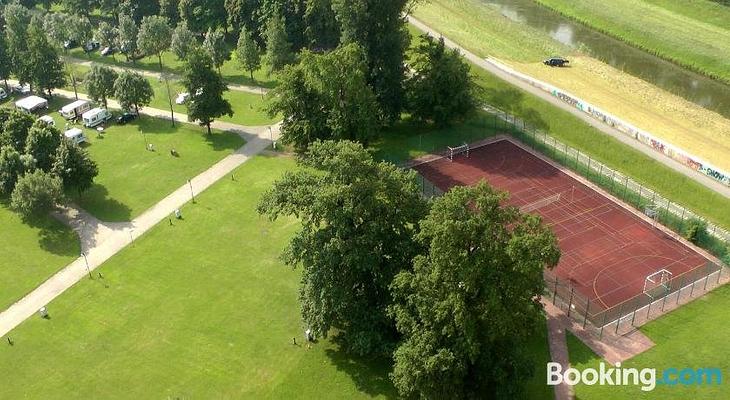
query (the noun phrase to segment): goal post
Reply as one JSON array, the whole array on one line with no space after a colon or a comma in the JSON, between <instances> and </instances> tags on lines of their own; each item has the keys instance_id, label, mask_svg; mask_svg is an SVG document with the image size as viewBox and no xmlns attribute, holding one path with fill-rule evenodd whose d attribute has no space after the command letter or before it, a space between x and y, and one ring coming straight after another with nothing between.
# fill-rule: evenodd
<instances>
[{"instance_id":1,"label":"goal post","mask_svg":"<svg viewBox=\"0 0 730 400\"><path fill-rule=\"evenodd\" d=\"M645 277L643 292L648 296L653 299L660 297L669 293L671 287L672 273L664 268L658 271L648 275Z\"/></svg>"},{"instance_id":2,"label":"goal post","mask_svg":"<svg viewBox=\"0 0 730 400\"><path fill-rule=\"evenodd\" d=\"M469 154L470 148L469 144L465 143L464 144L454 147L448 146L448 157L450 161L453 161L455 156L459 155L460 154L465 154L467 158L469 158Z\"/></svg>"}]
</instances>

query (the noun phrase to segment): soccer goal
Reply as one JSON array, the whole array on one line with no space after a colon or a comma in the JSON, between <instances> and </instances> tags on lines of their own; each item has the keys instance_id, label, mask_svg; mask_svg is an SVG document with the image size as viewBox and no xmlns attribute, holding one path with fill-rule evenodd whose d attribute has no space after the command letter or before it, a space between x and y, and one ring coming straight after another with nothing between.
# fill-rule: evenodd
<instances>
[{"instance_id":1,"label":"soccer goal","mask_svg":"<svg viewBox=\"0 0 730 400\"><path fill-rule=\"evenodd\" d=\"M520 211L524 213L528 213L542 208L554 203L560 201L561 197L561 193L557 193L557 194L546 197L529 204L523 205L525 206L520 207Z\"/></svg>"},{"instance_id":2,"label":"soccer goal","mask_svg":"<svg viewBox=\"0 0 730 400\"><path fill-rule=\"evenodd\" d=\"M448 148L449 158L450 161L453 161L455 156L459 155L460 154L465 154L467 158L469 157L469 153L470 149L469 144L465 143L460 146L454 147L449 146Z\"/></svg>"},{"instance_id":3,"label":"soccer goal","mask_svg":"<svg viewBox=\"0 0 730 400\"><path fill-rule=\"evenodd\" d=\"M665 269L663 269L647 276L645 279L643 292L651 298L654 299L665 295L669 293L672 276L671 272Z\"/></svg>"}]
</instances>

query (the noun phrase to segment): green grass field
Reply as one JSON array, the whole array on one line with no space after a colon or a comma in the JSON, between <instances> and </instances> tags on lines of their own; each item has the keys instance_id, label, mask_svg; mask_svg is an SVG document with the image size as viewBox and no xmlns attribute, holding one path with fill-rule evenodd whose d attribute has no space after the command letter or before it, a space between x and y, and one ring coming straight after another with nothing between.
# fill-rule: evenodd
<instances>
[{"instance_id":1,"label":"green grass field","mask_svg":"<svg viewBox=\"0 0 730 400\"><path fill-rule=\"evenodd\" d=\"M688 68L726 82L730 82L730 64L727 59L730 52L730 26L727 22L730 18L730 9L719 4L703 0L615 0L608 2L597 0L572 1L568 0L536 0L537 2L600 31L604 32L639 48Z\"/></svg>"},{"instance_id":2,"label":"green grass field","mask_svg":"<svg viewBox=\"0 0 730 400\"><path fill-rule=\"evenodd\" d=\"M727 310L730 305L730 287L724 286L640 328L657 346L621 364L625 368L656 368L659 378L662 371L668 368L676 368L680 370L686 368L720 368L726 375L730 369L730 352L728 348L725 333L727 329ZM689 386L674 386L660 385L650 393L650 397L670 400L693 399L714 399L727 398L727 375L721 385ZM576 397L582 400L605 399L631 399L648 397L636 386L590 386L580 385L575 388ZM581 370L587 367L596 367L601 359L574 336L569 335L568 340L571 365Z\"/></svg>"},{"instance_id":3,"label":"green grass field","mask_svg":"<svg viewBox=\"0 0 730 400\"><path fill-rule=\"evenodd\" d=\"M80 247L78 239L74 232L50 216L27 222L22 221L18 214L8 209L7 201L3 200L0 204L0 243L4 243L0 248L0 288L0 310L3 310L32 290L58 270L77 258L80 253Z\"/></svg>"}]
</instances>

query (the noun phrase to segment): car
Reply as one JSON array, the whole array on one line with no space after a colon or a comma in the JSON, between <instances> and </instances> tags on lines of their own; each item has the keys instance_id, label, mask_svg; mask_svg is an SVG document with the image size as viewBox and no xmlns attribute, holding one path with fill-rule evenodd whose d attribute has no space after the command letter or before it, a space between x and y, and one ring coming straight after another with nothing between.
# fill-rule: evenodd
<instances>
[{"instance_id":1,"label":"car","mask_svg":"<svg viewBox=\"0 0 730 400\"><path fill-rule=\"evenodd\" d=\"M0 88L0 100L3 100L7 98L8 96L7 92L2 88Z\"/></svg>"},{"instance_id":2,"label":"car","mask_svg":"<svg viewBox=\"0 0 730 400\"><path fill-rule=\"evenodd\" d=\"M117 119L117 123L121 125L123 125L127 123L132 121L137 118L137 115L133 113L129 112L124 112L124 113L120 115Z\"/></svg>"},{"instance_id":3,"label":"car","mask_svg":"<svg viewBox=\"0 0 730 400\"><path fill-rule=\"evenodd\" d=\"M97 41L90 41L85 44L83 48L85 52L89 53L92 52L100 47L100 43Z\"/></svg>"},{"instance_id":4,"label":"car","mask_svg":"<svg viewBox=\"0 0 730 400\"><path fill-rule=\"evenodd\" d=\"M562 57L559 57L555 56L557 57L552 57L545 60L543 62L545 65L553 67L554 66L562 67L569 63L569 60L566 59Z\"/></svg>"},{"instance_id":5,"label":"car","mask_svg":"<svg viewBox=\"0 0 730 400\"><path fill-rule=\"evenodd\" d=\"M50 126L55 126L55 122L53 118L49 115L44 115L39 118L39 120L44 122L45 123Z\"/></svg>"},{"instance_id":6,"label":"car","mask_svg":"<svg viewBox=\"0 0 730 400\"><path fill-rule=\"evenodd\" d=\"M114 54L115 51L113 47L109 46L102 49L101 54L103 56L108 56Z\"/></svg>"},{"instance_id":7,"label":"car","mask_svg":"<svg viewBox=\"0 0 730 400\"><path fill-rule=\"evenodd\" d=\"M72 49L78 46L78 44L75 40L71 39L64 41L63 45L64 49Z\"/></svg>"},{"instance_id":8,"label":"car","mask_svg":"<svg viewBox=\"0 0 730 400\"><path fill-rule=\"evenodd\" d=\"M13 86L12 86L11 90L16 93L23 94L28 94L31 92L29 84L21 85L22 84L17 84Z\"/></svg>"},{"instance_id":9,"label":"car","mask_svg":"<svg viewBox=\"0 0 730 400\"><path fill-rule=\"evenodd\" d=\"M187 102L190 96L190 94L186 92L184 93L179 93L176 98L175 101L175 102L177 105L181 105Z\"/></svg>"}]
</instances>

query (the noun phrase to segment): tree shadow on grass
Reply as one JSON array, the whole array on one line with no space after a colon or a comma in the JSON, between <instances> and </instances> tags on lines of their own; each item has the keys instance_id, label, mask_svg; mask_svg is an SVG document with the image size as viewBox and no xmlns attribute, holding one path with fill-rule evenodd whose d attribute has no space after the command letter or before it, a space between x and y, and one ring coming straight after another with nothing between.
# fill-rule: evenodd
<instances>
[{"instance_id":1,"label":"tree shadow on grass","mask_svg":"<svg viewBox=\"0 0 730 400\"><path fill-rule=\"evenodd\" d=\"M370 396L383 396L394 399L397 398L397 393L387 373L391 370L391 364L390 360L380 358L368 358L353 356L340 349L327 349L326 354L338 370L347 373L352 379L359 391Z\"/></svg>"},{"instance_id":2,"label":"tree shadow on grass","mask_svg":"<svg viewBox=\"0 0 730 400\"><path fill-rule=\"evenodd\" d=\"M62 256L75 256L79 254L80 244L79 239L73 230L58 221L49 214L47 215L23 217L22 222L32 228L39 230L39 245L43 250L55 255ZM6 198L0 200L0 206L9 209L9 200Z\"/></svg>"},{"instance_id":3,"label":"tree shadow on grass","mask_svg":"<svg viewBox=\"0 0 730 400\"><path fill-rule=\"evenodd\" d=\"M207 145L215 151L234 151L238 149L246 143L239 135L229 132L214 132L211 134L203 133Z\"/></svg>"},{"instance_id":4,"label":"tree shadow on grass","mask_svg":"<svg viewBox=\"0 0 730 400\"><path fill-rule=\"evenodd\" d=\"M117 200L109 197L109 193L105 186L98 184L94 184L91 188L84 192L80 197L76 194L73 198L77 203L81 207L102 221L109 222L126 222L132 220L131 208Z\"/></svg>"}]
</instances>

